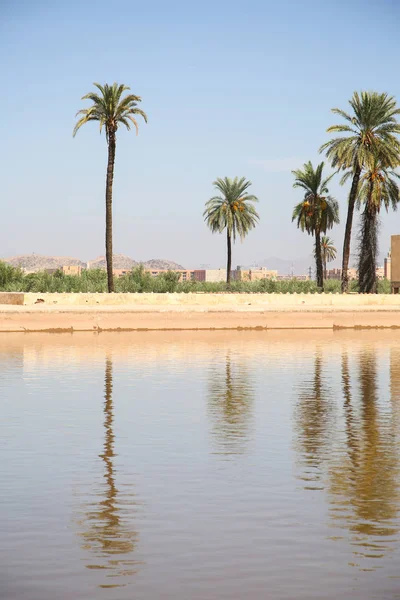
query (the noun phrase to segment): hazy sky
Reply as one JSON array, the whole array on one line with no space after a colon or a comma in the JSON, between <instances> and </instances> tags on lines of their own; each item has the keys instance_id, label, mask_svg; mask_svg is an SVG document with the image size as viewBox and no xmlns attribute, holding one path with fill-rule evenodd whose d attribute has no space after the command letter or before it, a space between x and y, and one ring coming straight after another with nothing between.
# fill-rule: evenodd
<instances>
[{"instance_id":1,"label":"hazy sky","mask_svg":"<svg viewBox=\"0 0 400 600\"><path fill-rule=\"evenodd\" d=\"M250 264L272 256L290 259L309 255L313 240L290 223L293 204L301 198L301 191L292 189L292 170L307 160L319 161L318 148L327 139L326 128L338 120L329 110L336 106L346 109L353 90L374 89L400 97L398 22L400 17L399 0L320 0L176 1L117 2L84 0L40 2L33 0L3 0L0 4L0 39L3 91L0 97L2 233L0 243L0 257L29 253L76 256L87 260L104 253L104 189L107 148L104 134L100 138L97 125L90 122L72 139L76 111L86 105L80 98L92 89L92 82L124 82L140 97L150 122L140 126L139 136L121 129L118 133L114 192L114 251L141 260L158 257L178 261L187 267L220 266L225 263L225 236L211 235L202 219L203 204L213 193L212 181L217 177L244 175L253 182L252 190L259 198L260 225L234 248L233 264ZM339 249L342 244L348 189L333 183L330 190L340 201L342 224L331 233ZM400 233L400 212L383 217L380 251L387 252L391 233Z\"/></svg>"}]
</instances>

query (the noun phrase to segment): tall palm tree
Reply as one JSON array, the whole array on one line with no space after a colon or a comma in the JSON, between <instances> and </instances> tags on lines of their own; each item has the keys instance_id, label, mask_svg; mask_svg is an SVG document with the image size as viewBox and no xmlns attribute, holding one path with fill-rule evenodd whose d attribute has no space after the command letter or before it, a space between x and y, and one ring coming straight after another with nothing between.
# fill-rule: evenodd
<instances>
[{"instance_id":1,"label":"tall palm tree","mask_svg":"<svg viewBox=\"0 0 400 600\"><path fill-rule=\"evenodd\" d=\"M364 205L364 209L361 218L358 273L359 277L359 293L377 293L376 267L378 248L379 214L382 204L387 212L390 207L395 211L400 200L400 193L399 186L396 180L400 178L399 174L384 166L379 158L375 158L369 169L365 171L360 180L357 203L359 206Z\"/></svg>"},{"instance_id":2,"label":"tall palm tree","mask_svg":"<svg viewBox=\"0 0 400 600\"><path fill-rule=\"evenodd\" d=\"M80 117L73 131L74 138L80 127L90 121L97 121L100 125L100 133L105 126L106 138L108 146L108 159L106 181L106 234L105 239L108 285L108 292L114 292L113 272L112 235L112 194L116 145L116 133L121 123L129 130L133 124L138 134L138 123L133 115L140 115L147 123L147 116L137 105L142 99L138 96L129 94L122 97L122 93L131 89L123 84L102 85L95 83L93 84L101 93L91 92L82 97L82 100L91 100L93 104L89 108L81 109L77 113Z\"/></svg>"},{"instance_id":3,"label":"tall palm tree","mask_svg":"<svg viewBox=\"0 0 400 600\"><path fill-rule=\"evenodd\" d=\"M336 259L337 254L337 250L332 239L327 236L321 236L321 252L323 267L323 272L324 280L328 279L327 278L327 263L332 261ZM314 249L314 255L316 258L316 252Z\"/></svg>"},{"instance_id":4,"label":"tall palm tree","mask_svg":"<svg viewBox=\"0 0 400 600\"><path fill-rule=\"evenodd\" d=\"M221 233L225 228L227 233L227 283L229 286L231 280L232 246L232 239L234 243L237 235L243 240L250 230L254 228L259 220L259 216L253 204L259 200L256 196L248 194L246 190L251 186L251 182L246 180L245 177L232 179L225 177L224 179L220 178L213 182L214 187L221 192L222 196L215 196L206 202L203 216L208 226L213 233Z\"/></svg>"},{"instance_id":5,"label":"tall palm tree","mask_svg":"<svg viewBox=\"0 0 400 600\"><path fill-rule=\"evenodd\" d=\"M332 112L343 118L348 123L330 126L327 131L343 133L347 135L335 138L322 145L320 151L325 152L333 167L342 170L351 170L352 182L349 197L347 217L343 249L342 276L342 292L348 292L348 271L353 217L359 181L363 167L369 168L375 154L379 153L386 164L393 165L399 163L400 143L396 136L400 133L400 125L397 120L400 110L396 105L396 100L386 93L368 92L363 91L359 94L355 91L349 103L352 110L351 114L335 107Z\"/></svg>"},{"instance_id":6,"label":"tall palm tree","mask_svg":"<svg viewBox=\"0 0 400 600\"><path fill-rule=\"evenodd\" d=\"M292 187L299 187L305 190L304 200L295 206L292 217L292 221L297 220L297 226L303 231L315 236L315 249L317 280L317 286L323 290L323 267L321 243L321 234L332 228L334 224L339 222L339 210L337 201L330 195L327 185L333 175L323 179L323 174L324 162L320 163L315 169L310 161L304 164L303 169L296 170L292 172L295 177L295 181Z\"/></svg>"}]
</instances>

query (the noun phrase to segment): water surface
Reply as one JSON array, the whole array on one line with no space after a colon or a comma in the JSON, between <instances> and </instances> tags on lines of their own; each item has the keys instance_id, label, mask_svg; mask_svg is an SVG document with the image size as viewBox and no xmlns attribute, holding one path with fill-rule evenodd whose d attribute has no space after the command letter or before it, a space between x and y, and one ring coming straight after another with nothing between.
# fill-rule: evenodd
<instances>
[{"instance_id":1,"label":"water surface","mask_svg":"<svg viewBox=\"0 0 400 600\"><path fill-rule=\"evenodd\" d=\"M0 597L8 600L133 599L216 600L263 599L296 600L349 598L362 600L400 598L400 337L396 331L322 332L212 332L64 334L0 334L1 475L0 520Z\"/></svg>"}]
</instances>

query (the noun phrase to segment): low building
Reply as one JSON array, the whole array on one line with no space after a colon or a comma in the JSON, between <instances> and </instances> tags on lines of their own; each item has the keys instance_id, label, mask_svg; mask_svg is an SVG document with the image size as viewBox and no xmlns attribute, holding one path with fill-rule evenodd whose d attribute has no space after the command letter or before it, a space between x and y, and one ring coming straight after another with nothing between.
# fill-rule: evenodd
<instances>
[{"instance_id":1,"label":"low building","mask_svg":"<svg viewBox=\"0 0 400 600\"><path fill-rule=\"evenodd\" d=\"M292 280L303 281L307 281L311 279L309 275L293 275L289 274L291 275L277 275L276 278L277 281L288 281Z\"/></svg>"},{"instance_id":2,"label":"low building","mask_svg":"<svg viewBox=\"0 0 400 600\"><path fill-rule=\"evenodd\" d=\"M113 269L113 276L117 278L126 275L131 272L131 269Z\"/></svg>"},{"instance_id":3,"label":"low building","mask_svg":"<svg viewBox=\"0 0 400 600\"><path fill-rule=\"evenodd\" d=\"M341 280L342 273L342 269L338 268L333 268L335 269L328 269L326 275L326 279L328 279ZM349 280L356 280L358 276L358 272L357 269L352 268L348 268L348 276Z\"/></svg>"},{"instance_id":4,"label":"low building","mask_svg":"<svg viewBox=\"0 0 400 600\"><path fill-rule=\"evenodd\" d=\"M226 280L226 269L207 269L205 272L205 281L208 282L225 282ZM234 273L236 272L232 271L233 275L235 276Z\"/></svg>"},{"instance_id":5,"label":"low building","mask_svg":"<svg viewBox=\"0 0 400 600\"><path fill-rule=\"evenodd\" d=\"M150 273L152 277L157 277L158 275L170 272L178 273L179 275L179 280L180 282L191 281L195 280L195 271L193 270L177 270L149 269L145 269L145 273L146 272Z\"/></svg>"},{"instance_id":6,"label":"low building","mask_svg":"<svg viewBox=\"0 0 400 600\"><path fill-rule=\"evenodd\" d=\"M277 280L278 275L278 271L276 270L269 270L263 267L264 268L256 269L250 269L250 281L255 281L264 279L273 280Z\"/></svg>"},{"instance_id":7,"label":"low building","mask_svg":"<svg viewBox=\"0 0 400 600\"><path fill-rule=\"evenodd\" d=\"M235 271L232 271L231 279L238 281L256 281L264 279L272 279L276 280L278 274L278 270L269 270L265 267L257 268L242 269L242 267L238 266Z\"/></svg>"},{"instance_id":8,"label":"low building","mask_svg":"<svg viewBox=\"0 0 400 600\"><path fill-rule=\"evenodd\" d=\"M62 271L64 275L69 275L80 276L82 273L82 267L79 265L67 265L62 267Z\"/></svg>"},{"instance_id":9,"label":"low building","mask_svg":"<svg viewBox=\"0 0 400 600\"><path fill-rule=\"evenodd\" d=\"M198 269L196 269L193 271L194 275L194 280L200 282L205 282L206 280L206 272L204 269L200 270Z\"/></svg>"},{"instance_id":10,"label":"low building","mask_svg":"<svg viewBox=\"0 0 400 600\"><path fill-rule=\"evenodd\" d=\"M400 235L392 235L391 238L391 285L392 293L400 293Z\"/></svg>"}]
</instances>

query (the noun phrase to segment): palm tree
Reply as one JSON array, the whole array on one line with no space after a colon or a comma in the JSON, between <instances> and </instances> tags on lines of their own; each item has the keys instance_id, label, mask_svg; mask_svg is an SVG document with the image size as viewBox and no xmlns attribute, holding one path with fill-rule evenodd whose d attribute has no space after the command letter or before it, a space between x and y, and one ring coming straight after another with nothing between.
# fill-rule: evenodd
<instances>
[{"instance_id":1,"label":"palm tree","mask_svg":"<svg viewBox=\"0 0 400 600\"><path fill-rule=\"evenodd\" d=\"M323 272L324 280L328 279L327 278L327 263L335 260L337 254L337 250L332 239L327 236L321 236L321 252L323 267ZM314 249L314 255L316 258L316 253Z\"/></svg>"},{"instance_id":2,"label":"palm tree","mask_svg":"<svg viewBox=\"0 0 400 600\"><path fill-rule=\"evenodd\" d=\"M304 200L295 206L292 217L292 221L297 220L297 225L302 231L306 231L309 235L315 235L315 249L317 280L317 286L323 290L323 267L321 243L321 234L332 228L334 224L339 222L339 210L337 201L330 195L327 185L333 175L323 179L323 175L324 161L314 169L310 161L304 164L303 169L296 170L292 172L295 177L295 181L292 187L299 187L305 190Z\"/></svg>"},{"instance_id":3,"label":"palm tree","mask_svg":"<svg viewBox=\"0 0 400 600\"><path fill-rule=\"evenodd\" d=\"M225 228L227 233L227 284L230 284L231 275L232 239L235 242L237 234L243 240L250 230L254 228L259 220L259 216L255 208L252 203L258 202L258 197L249 194L245 191L251 186L251 182L246 180L245 177L232 179L225 177L224 179L219 178L212 184L221 192L222 196L215 196L206 202L205 209L203 216L208 226L214 234L216 232L221 233Z\"/></svg>"},{"instance_id":4,"label":"palm tree","mask_svg":"<svg viewBox=\"0 0 400 600\"><path fill-rule=\"evenodd\" d=\"M357 197L358 185L363 167L369 168L375 154L379 153L386 164L393 166L399 162L400 144L396 136L400 133L400 125L397 121L397 116L400 112L396 105L396 100L392 97L385 93L369 92L355 92L349 102L352 110L352 115L338 108L332 108L332 112L344 118L347 123L332 126L326 131L344 133L348 135L335 138L322 145L320 151L325 152L333 167L339 170L350 170L352 181L350 192L343 249L342 276L342 292L348 292L348 269L350 254L351 235L354 210Z\"/></svg>"},{"instance_id":5,"label":"palm tree","mask_svg":"<svg viewBox=\"0 0 400 600\"><path fill-rule=\"evenodd\" d=\"M76 116L81 115L73 131L74 138L81 126L90 121L96 121L100 123L100 133L105 126L106 138L108 146L108 159L106 181L106 234L105 238L108 286L108 292L114 292L113 272L112 235L112 193L116 144L116 133L121 123L129 130L133 124L138 134L138 124L133 115L140 115L147 123L147 116L136 104L141 101L141 97L131 94L122 97L123 92L131 89L123 84L102 85L93 83L100 93L91 92L82 97L82 100L91 100L93 104L88 108L79 110Z\"/></svg>"},{"instance_id":6,"label":"palm tree","mask_svg":"<svg viewBox=\"0 0 400 600\"><path fill-rule=\"evenodd\" d=\"M358 197L357 202L359 207L364 204L364 208L361 218L358 273L359 277L359 293L376 293L377 289L376 270L376 262L378 250L379 215L382 204L388 212L390 207L395 211L400 200L400 193L399 186L395 179L400 177L397 173L390 169L385 167L379 159L375 158L369 169L365 171L360 180Z\"/></svg>"}]
</instances>

